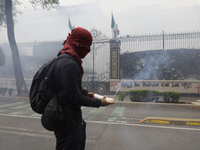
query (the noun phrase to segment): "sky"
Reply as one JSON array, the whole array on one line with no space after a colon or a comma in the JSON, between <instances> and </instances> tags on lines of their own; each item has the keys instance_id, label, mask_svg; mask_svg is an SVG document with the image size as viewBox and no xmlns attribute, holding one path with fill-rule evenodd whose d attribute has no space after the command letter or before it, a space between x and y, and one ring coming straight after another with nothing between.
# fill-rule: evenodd
<instances>
[{"instance_id":1,"label":"sky","mask_svg":"<svg viewBox=\"0 0 200 150\"><path fill-rule=\"evenodd\" d=\"M110 37L111 35L111 30L110 26L111 20L111 11L114 15L115 21L118 25L120 31L120 35L124 35L131 34L129 35L138 34L142 34L146 33L149 34L162 32L163 30L167 32L174 32L200 30L200 14L199 9L200 0L119 0L69 0L60 0L60 6L69 6L74 5L91 3L98 2L104 15L105 20L101 24L97 24L97 21L93 20L87 25L83 23L77 22L78 18L70 18L73 24L81 26L91 29L94 25L95 26ZM31 33L31 31L25 30L27 27L24 22L28 20L22 20L23 16L28 15L25 13L15 19L19 22L15 26L16 37L16 41L22 42L24 41L45 40L56 40L65 38L67 33L69 29L63 32L63 26L59 24L59 29L55 30L55 33L61 32L59 34L55 34L44 37L38 34L38 36ZM19 9L23 12L28 10L33 9L31 5L28 0L21 0L22 4ZM5 27L0 33L0 44L6 42L7 42L7 32ZM42 27L39 33L42 33L44 28L44 35L50 30L49 34L54 28L49 29L46 27ZM37 15L37 9L33 12ZM192 7L198 5L198 7ZM67 25L66 21L65 23L66 27ZM31 17L30 19L29 24L31 21ZM67 16L64 17L67 19Z\"/></svg>"},{"instance_id":2,"label":"sky","mask_svg":"<svg viewBox=\"0 0 200 150\"><path fill-rule=\"evenodd\" d=\"M110 13L111 11L112 10L118 13L119 12L123 12L127 11L133 7L151 5L155 5L159 4L162 5L162 9L168 9L172 8L185 7L192 6L196 4L200 3L200 0L59 0L61 6L65 6L81 4L85 4L94 2L98 1L104 13ZM24 4L20 7L23 9L32 8L32 7L29 2L29 0L19 0Z\"/></svg>"},{"instance_id":3,"label":"sky","mask_svg":"<svg viewBox=\"0 0 200 150\"><path fill-rule=\"evenodd\" d=\"M179 7L192 6L195 4L199 3L199 0L100 0L97 2L99 2L101 6L104 13L110 13L111 9L112 10L116 12L123 12L127 11L133 7L149 5L152 5L161 4L163 9L175 8ZM71 1L61 0L60 3L62 5L72 5L85 2L85 3L89 2L93 2L96 0L77 0Z\"/></svg>"}]
</instances>

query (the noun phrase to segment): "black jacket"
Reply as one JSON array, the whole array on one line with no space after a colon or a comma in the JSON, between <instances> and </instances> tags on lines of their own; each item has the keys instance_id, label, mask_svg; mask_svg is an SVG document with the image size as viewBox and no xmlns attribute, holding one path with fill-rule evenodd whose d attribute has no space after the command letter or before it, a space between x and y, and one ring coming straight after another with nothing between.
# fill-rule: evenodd
<instances>
[{"instance_id":1,"label":"black jacket","mask_svg":"<svg viewBox=\"0 0 200 150\"><path fill-rule=\"evenodd\" d=\"M74 58L70 55L66 53L64 54L60 54L55 66L54 73L54 79L53 77L54 83L54 88L57 92L65 90L64 91L64 96L61 102L61 105L63 109L64 114L67 115L81 115L81 106L98 107L102 106L101 105L101 100L88 98L87 95L88 91L82 88L82 72L80 63Z\"/></svg>"}]
</instances>

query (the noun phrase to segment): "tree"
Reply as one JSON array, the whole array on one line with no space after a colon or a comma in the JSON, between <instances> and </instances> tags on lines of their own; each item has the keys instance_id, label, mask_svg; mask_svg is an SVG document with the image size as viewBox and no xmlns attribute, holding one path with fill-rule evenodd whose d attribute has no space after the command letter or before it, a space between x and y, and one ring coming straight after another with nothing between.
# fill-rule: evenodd
<instances>
[{"instance_id":1,"label":"tree","mask_svg":"<svg viewBox=\"0 0 200 150\"><path fill-rule=\"evenodd\" d=\"M51 10L49 9L55 8L55 5L56 7L59 3L59 0L29 0L31 4L32 4L35 9L36 7L41 5L43 8L44 9Z\"/></svg>"},{"instance_id":2,"label":"tree","mask_svg":"<svg viewBox=\"0 0 200 150\"><path fill-rule=\"evenodd\" d=\"M0 66L6 65L5 64L5 56L2 48L0 46Z\"/></svg>"},{"instance_id":3,"label":"tree","mask_svg":"<svg viewBox=\"0 0 200 150\"><path fill-rule=\"evenodd\" d=\"M6 27L5 24L6 26L6 22L5 7L5 0L0 0L0 31L2 27ZM17 0L14 0L12 6L12 11L13 17L15 17L20 14L22 13L17 9L17 5L18 7L21 3ZM16 23L16 20L15 21Z\"/></svg>"},{"instance_id":4,"label":"tree","mask_svg":"<svg viewBox=\"0 0 200 150\"><path fill-rule=\"evenodd\" d=\"M14 24L12 12L12 0L6 0L5 3L5 11L7 26L7 34L9 43L11 48L14 70L15 77L17 90L18 94L18 96L28 95L27 90L27 88L22 71L21 64L20 60L19 53L15 38L14 31Z\"/></svg>"},{"instance_id":5,"label":"tree","mask_svg":"<svg viewBox=\"0 0 200 150\"><path fill-rule=\"evenodd\" d=\"M19 96L27 95L27 87L24 78L21 66L18 48L16 42L14 32L14 25L13 16L17 15L19 12L17 9L17 4L20 4L18 0L13 0L15 1L9 0L0 0L0 30L3 25L3 23L7 24L7 30L8 40L11 48L12 54L13 64L14 68L14 72L15 76L16 84L18 95ZM59 1L57 0L30 0L34 7L35 6L40 4L43 8L48 9L50 9L56 7L54 6L59 4Z\"/></svg>"}]
</instances>

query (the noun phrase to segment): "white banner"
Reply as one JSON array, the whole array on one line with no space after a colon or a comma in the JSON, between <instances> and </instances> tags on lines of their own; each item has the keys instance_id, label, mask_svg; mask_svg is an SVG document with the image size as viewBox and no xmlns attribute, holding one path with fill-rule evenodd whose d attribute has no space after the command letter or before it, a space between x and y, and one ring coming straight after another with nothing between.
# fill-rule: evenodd
<instances>
[{"instance_id":1,"label":"white banner","mask_svg":"<svg viewBox=\"0 0 200 150\"><path fill-rule=\"evenodd\" d=\"M160 80L140 80L142 81L136 80L113 80L111 81L110 82L110 91L115 91L118 89L119 91L128 92L131 90L137 90L141 89L152 90L156 90L160 92L169 91L173 91L181 93L200 93L200 81L198 80Z\"/></svg>"}]
</instances>

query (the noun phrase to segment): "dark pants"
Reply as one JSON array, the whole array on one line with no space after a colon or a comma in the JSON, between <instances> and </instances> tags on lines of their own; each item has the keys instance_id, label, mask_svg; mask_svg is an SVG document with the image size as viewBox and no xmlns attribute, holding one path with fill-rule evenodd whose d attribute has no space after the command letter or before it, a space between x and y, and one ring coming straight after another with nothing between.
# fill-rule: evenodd
<instances>
[{"instance_id":1,"label":"dark pants","mask_svg":"<svg viewBox=\"0 0 200 150\"><path fill-rule=\"evenodd\" d=\"M84 150L85 146L86 134L85 130L86 128L86 124L84 120L83 120L81 116L67 116L64 121L62 125L58 130L54 132L56 137L56 150Z\"/></svg>"}]
</instances>

